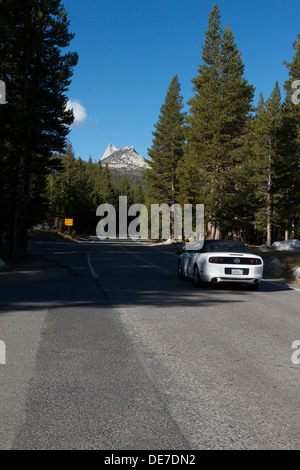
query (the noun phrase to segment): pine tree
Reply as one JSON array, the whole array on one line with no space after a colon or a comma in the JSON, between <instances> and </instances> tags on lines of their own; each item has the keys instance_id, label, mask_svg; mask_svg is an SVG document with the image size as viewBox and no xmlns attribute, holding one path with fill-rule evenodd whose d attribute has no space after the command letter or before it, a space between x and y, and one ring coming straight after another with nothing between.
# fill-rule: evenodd
<instances>
[{"instance_id":1,"label":"pine tree","mask_svg":"<svg viewBox=\"0 0 300 470\"><path fill-rule=\"evenodd\" d=\"M9 238L9 251L12 258L22 255L26 249L26 234L29 221L28 211L33 187L41 183L43 178L49 173L52 164L51 155L53 151L63 151L70 125L73 120L73 112L66 110L67 98L66 94L74 68L78 59L77 54L69 52L62 54L62 49L68 47L73 36L69 31L69 24L66 12L61 5L59 0L8 0L1 2L0 47L1 70L0 77L7 85L7 104L1 107L0 116L2 133L1 164L6 165L2 170L2 175L9 183L9 191L6 197L9 202L11 217L5 221ZM0 232L4 232L1 226Z\"/></svg>"},{"instance_id":2,"label":"pine tree","mask_svg":"<svg viewBox=\"0 0 300 470\"><path fill-rule=\"evenodd\" d=\"M58 168L53 169L51 173L48 177L47 188L46 192L49 203L48 217L51 225L56 229L62 230L65 218L74 218L74 200L76 196L75 171L76 162L75 158L75 154L71 143L68 141L65 152L62 154L56 154L52 156L58 163Z\"/></svg>"},{"instance_id":3,"label":"pine tree","mask_svg":"<svg viewBox=\"0 0 300 470\"><path fill-rule=\"evenodd\" d=\"M186 142L184 154L177 171L180 184L180 195L182 201L196 204L205 202L207 207L209 192L207 188L211 184L207 173L206 168L211 160L211 155L218 153L218 144L213 137L218 133L214 122L211 117L219 113L219 108L220 98L218 89L220 77L220 51L222 39L222 29L220 23L220 13L217 5L215 5L210 13L208 21L208 29L205 34L205 41L202 50L202 59L203 63L198 67L198 75L192 79L194 96L188 103L190 107L187 119L186 136ZM210 148L206 145L209 140ZM215 148L212 147L217 144Z\"/></svg>"},{"instance_id":4,"label":"pine tree","mask_svg":"<svg viewBox=\"0 0 300 470\"><path fill-rule=\"evenodd\" d=\"M153 133L154 138L152 147L148 149L148 153L151 158L149 164L151 168L144 171L143 176L149 184L149 188L146 193L146 199L148 206L153 203L166 204L170 206L178 202L178 180L176 172L179 162L183 155L184 133L183 123L184 125L185 114L182 110L183 106L183 99L180 93L181 89L177 74L173 78L169 86L164 103L160 110L160 114ZM174 236L174 214L172 210L171 219L170 234L173 239Z\"/></svg>"},{"instance_id":5,"label":"pine tree","mask_svg":"<svg viewBox=\"0 0 300 470\"><path fill-rule=\"evenodd\" d=\"M292 85L295 80L299 80L300 76L300 35L299 33L296 40L293 44L295 54L291 63L283 62L288 70L289 78L285 81L284 86L286 96L283 104L282 117L282 123L280 131L278 147L280 158L276 163L276 177L275 184L278 195L278 211L282 224L282 229L285 229L287 239L289 233L291 238L300 236L299 229L300 207L299 200L300 202L300 104L293 103L292 98L293 90Z\"/></svg>"},{"instance_id":6,"label":"pine tree","mask_svg":"<svg viewBox=\"0 0 300 470\"><path fill-rule=\"evenodd\" d=\"M132 190L129 184L128 179L126 176L122 176L124 177L116 184L115 185L115 194L119 196L118 197L122 196L126 196L127 198L127 202L128 206L132 205L133 203L133 199Z\"/></svg>"},{"instance_id":7,"label":"pine tree","mask_svg":"<svg viewBox=\"0 0 300 470\"><path fill-rule=\"evenodd\" d=\"M134 187L133 192L133 203L136 204L144 204L145 200L145 194L142 187L140 183L139 183Z\"/></svg>"},{"instance_id":8,"label":"pine tree","mask_svg":"<svg viewBox=\"0 0 300 470\"><path fill-rule=\"evenodd\" d=\"M231 228L235 218L236 225L242 227L243 221L238 212L239 206L227 204L235 197L239 187L236 183L237 170L239 173L244 164L244 156L242 149L244 144L243 136L252 105L254 90L244 77L244 66L229 26L223 31L221 27L219 10L216 3L209 16L208 29L205 34L205 41L202 54L203 63L198 67L198 74L193 80L194 97L188 103L190 107L187 123L185 152L178 171L182 196L184 200L194 204L203 203L205 207L206 221L214 227L221 228L226 231ZM211 236L215 236L214 230Z\"/></svg>"},{"instance_id":9,"label":"pine tree","mask_svg":"<svg viewBox=\"0 0 300 470\"><path fill-rule=\"evenodd\" d=\"M253 123L254 158L256 159L256 167L258 176L257 181L257 209L255 219L257 228L266 232L266 240L267 246L271 246L272 236L276 222L276 197L274 183L276 176L276 164L278 161L278 135L281 124L281 95L278 81L277 81L269 99L265 103L261 96L258 104L256 117Z\"/></svg>"},{"instance_id":10,"label":"pine tree","mask_svg":"<svg viewBox=\"0 0 300 470\"><path fill-rule=\"evenodd\" d=\"M115 206L115 208L118 202L113 183L112 183L110 171L107 164L106 164L103 169L100 189L100 193L104 204L111 204Z\"/></svg>"},{"instance_id":11,"label":"pine tree","mask_svg":"<svg viewBox=\"0 0 300 470\"><path fill-rule=\"evenodd\" d=\"M148 200L152 203L165 203L171 205L175 203L177 198L177 181L176 170L183 153L184 134L183 130L184 114L182 111L183 105L183 99L180 94L181 88L176 74L170 84L166 96L165 101L160 110L158 121L155 125L155 131L152 133L154 137L152 147L148 149L148 153L151 158L149 164L151 168L145 171L143 175L150 185L147 195Z\"/></svg>"}]
</instances>

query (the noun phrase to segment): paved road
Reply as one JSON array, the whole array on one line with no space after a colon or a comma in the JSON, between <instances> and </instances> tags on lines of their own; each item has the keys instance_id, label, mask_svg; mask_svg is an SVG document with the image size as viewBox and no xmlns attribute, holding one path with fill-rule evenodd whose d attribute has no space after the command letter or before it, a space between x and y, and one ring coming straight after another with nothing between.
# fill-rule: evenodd
<instances>
[{"instance_id":1,"label":"paved road","mask_svg":"<svg viewBox=\"0 0 300 470\"><path fill-rule=\"evenodd\" d=\"M20 267L16 273L0 276L0 339L6 343L6 365L0 365L0 449L147 449L151 450L228 449L300 449L299 390L300 366L292 362L292 343L300 338L300 291L275 283L263 282L259 291L252 292L242 287L207 287L196 290L190 281L179 281L176 276L177 257L166 248L130 241L102 241L92 238L87 244L31 242L30 248L34 260Z\"/></svg>"}]
</instances>

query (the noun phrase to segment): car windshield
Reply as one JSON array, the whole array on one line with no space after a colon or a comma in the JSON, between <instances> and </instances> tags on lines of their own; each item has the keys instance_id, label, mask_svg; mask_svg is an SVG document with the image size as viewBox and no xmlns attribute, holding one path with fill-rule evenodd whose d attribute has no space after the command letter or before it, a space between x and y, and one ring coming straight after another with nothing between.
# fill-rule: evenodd
<instances>
[{"instance_id":1,"label":"car windshield","mask_svg":"<svg viewBox=\"0 0 300 470\"><path fill-rule=\"evenodd\" d=\"M244 253L248 253L249 251L247 247L241 243L241 244L232 243L228 242L229 243L211 243L204 246L204 252L227 252Z\"/></svg>"}]
</instances>

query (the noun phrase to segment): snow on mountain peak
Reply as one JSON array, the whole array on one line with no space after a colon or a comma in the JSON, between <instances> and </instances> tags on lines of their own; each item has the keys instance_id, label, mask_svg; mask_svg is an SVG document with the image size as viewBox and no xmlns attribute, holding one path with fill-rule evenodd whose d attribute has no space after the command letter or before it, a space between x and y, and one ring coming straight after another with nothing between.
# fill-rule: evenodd
<instances>
[{"instance_id":1,"label":"snow on mountain peak","mask_svg":"<svg viewBox=\"0 0 300 470\"><path fill-rule=\"evenodd\" d=\"M110 144L109 144L106 150L101 158L101 160L105 159L106 158L115 152L119 150L120 149L117 149L114 145Z\"/></svg>"},{"instance_id":2,"label":"snow on mountain peak","mask_svg":"<svg viewBox=\"0 0 300 470\"><path fill-rule=\"evenodd\" d=\"M140 155L136 152L133 146L125 147L121 149L117 149L114 145L110 144L109 145L102 157L100 161L105 160L105 164L107 164L110 169L118 170L124 172L131 172L140 173L145 169L149 168L147 161Z\"/></svg>"}]
</instances>

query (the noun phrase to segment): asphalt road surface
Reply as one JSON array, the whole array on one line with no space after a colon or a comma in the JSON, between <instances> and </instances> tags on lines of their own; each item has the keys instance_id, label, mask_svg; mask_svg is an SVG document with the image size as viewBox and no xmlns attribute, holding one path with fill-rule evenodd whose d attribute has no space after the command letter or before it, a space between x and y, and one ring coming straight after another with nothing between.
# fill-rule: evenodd
<instances>
[{"instance_id":1,"label":"asphalt road surface","mask_svg":"<svg viewBox=\"0 0 300 470\"><path fill-rule=\"evenodd\" d=\"M95 237L86 243L46 242L30 242L31 260L18 266L16 272L0 275L0 339L5 345L5 364L0 364L0 449L99 449L132 450L271 449L300 449L300 365L293 359L293 342L300 339L300 288L264 281L255 293L242 286L217 286L195 289L191 281L177 280L177 256L165 246L156 247L130 240L100 241Z\"/></svg>"}]
</instances>

